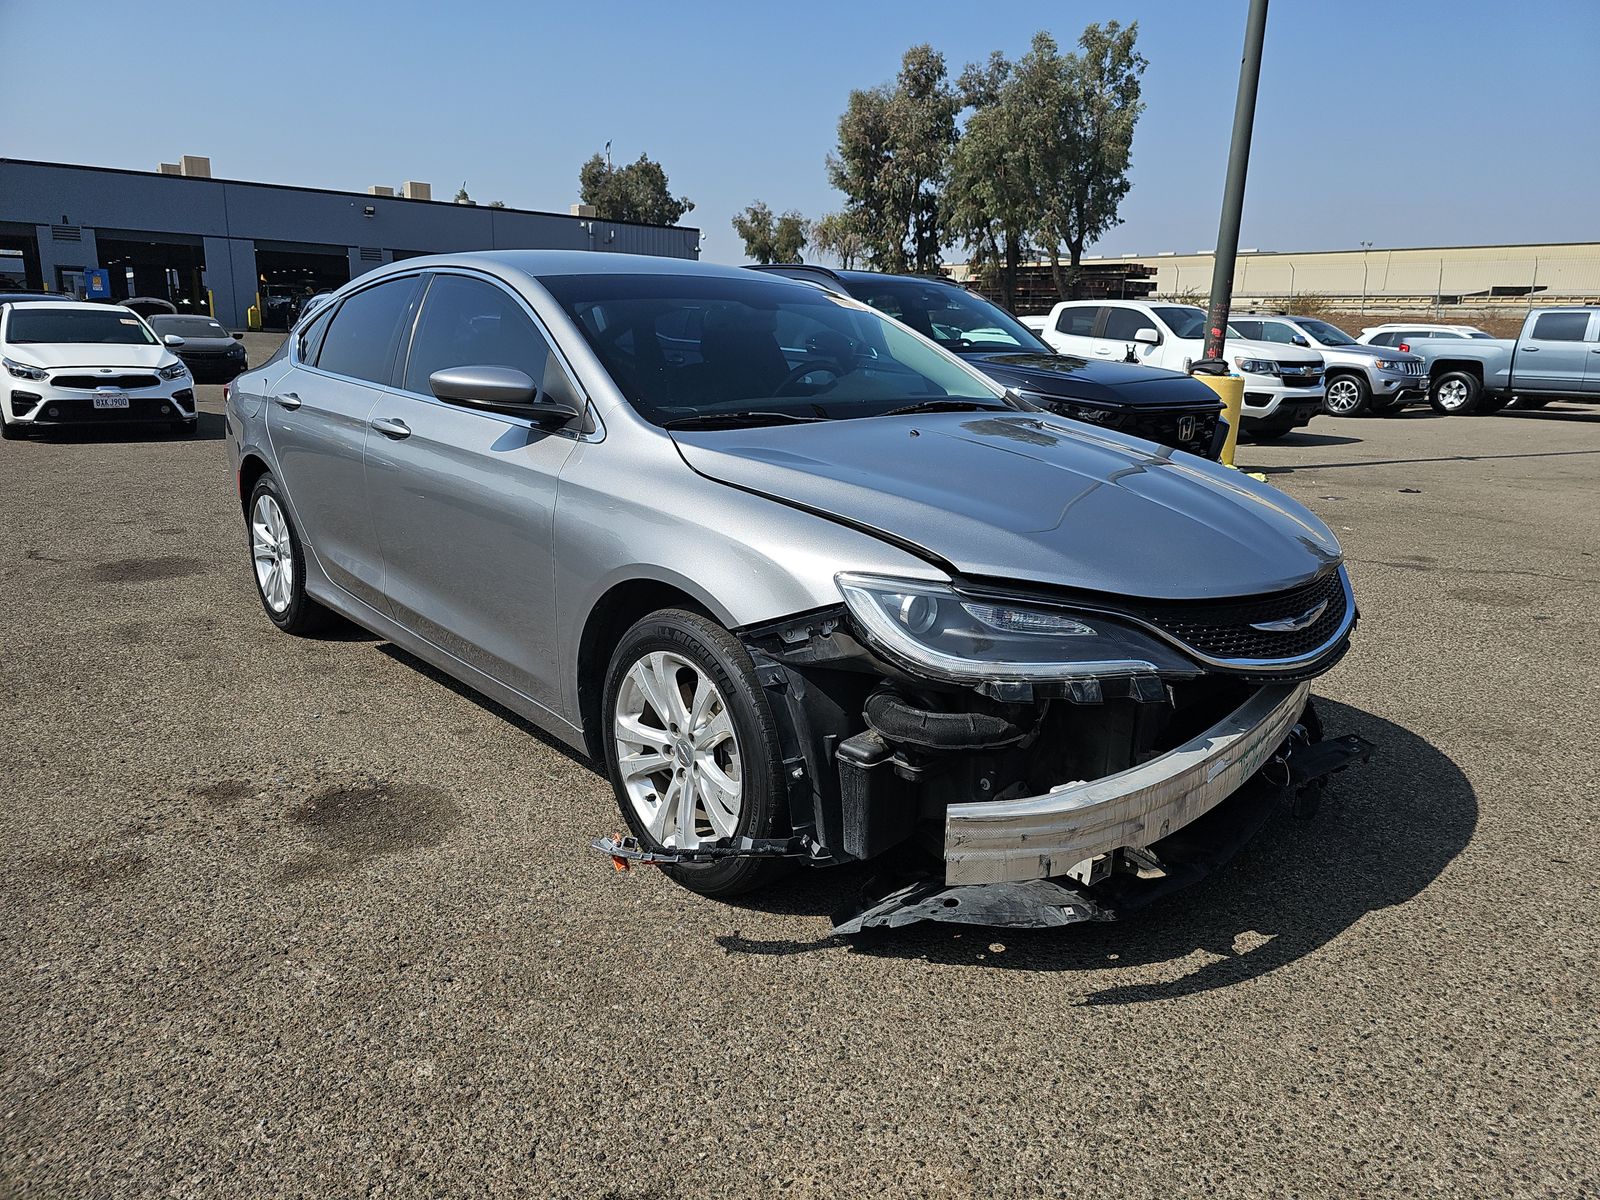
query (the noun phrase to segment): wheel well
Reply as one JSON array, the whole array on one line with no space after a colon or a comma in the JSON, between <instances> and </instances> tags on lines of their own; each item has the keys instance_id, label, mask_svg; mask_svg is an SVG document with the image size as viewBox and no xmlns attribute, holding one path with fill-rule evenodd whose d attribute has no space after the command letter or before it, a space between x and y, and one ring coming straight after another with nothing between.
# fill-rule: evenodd
<instances>
[{"instance_id":1,"label":"wheel well","mask_svg":"<svg viewBox=\"0 0 1600 1200\"><path fill-rule=\"evenodd\" d=\"M242 460L239 470L239 487L241 508L247 506L250 495L259 479L270 470L265 461L256 455L248 455Z\"/></svg>"},{"instance_id":2,"label":"wheel well","mask_svg":"<svg viewBox=\"0 0 1600 1200\"><path fill-rule=\"evenodd\" d=\"M1432 365L1429 375L1430 380L1437 380L1441 375L1453 372L1461 371L1475 376L1481 385L1483 378L1483 365L1477 361L1437 361Z\"/></svg>"},{"instance_id":3,"label":"wheel well","mask_svg":"<svg viewBox=\"0 0 1600 1200\"><path fill-rule=\"evenodd\" d=\"M604 762L604 749L601 739L601 707L605 676L611 655L622 635L636 622L650 613L665 608L685 609L715 619L702 604L680 589L657 580L631 580L616 585L603 595L589 614L579 641L577 672L579 714L589 755L598 762Z\"/></svg>"}]
</instances>

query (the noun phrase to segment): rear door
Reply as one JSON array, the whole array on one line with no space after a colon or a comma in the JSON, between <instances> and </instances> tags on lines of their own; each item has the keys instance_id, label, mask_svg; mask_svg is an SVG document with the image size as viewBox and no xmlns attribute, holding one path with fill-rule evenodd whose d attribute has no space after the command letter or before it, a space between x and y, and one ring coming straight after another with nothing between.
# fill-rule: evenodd
<instances>
[{"instance_id":1,"label":"rear door","mask_svg":"<svg viewBox=\"0 0 1600 1200\"><path fill-rule=\"evenodd\" d=\"M1526 336L1519 342L1514 355L1513 385L1514 389L1538 393L1576 393L1584 390L1591 347L1591 312L1579 311L1546 311L1536 316Z\"/></svg>"},{"instance_id":2,"label":"rear door","mask_svg":"<svg viewBox=\"0 0 1600 1200\"><path fill-rule=\"evenodd\" d=\"M1096 325L1103 311L1102 306L1093 304L1067 304L1060 309L1054 323L1046 332L1046 340L1060 352L1090 358L1095 356L1096 346L1094 335Z\"/></svg>"},{"instance_id":3,"label":"rear door","mask_svg":"<svg viewBox=\"0 0 1600 1200\"><path fill-rule=\"evenodd\" d=\"M363 601L381 609L381 561L368 508L363 462L369 415L390 378L401 328L408 328L420 278L414 275L384 280L346 297L328 318L313 322L301 343L299 365L278 381L270 398L266 426L289 504L306 544L332 583Z\"/></svg>"},{"instance_id":4,"label":"rear door","mask_svg":"<svg viewBox=\"0 0 1600 1200\"><path fill-rule=\"evenodd\" d=\"M367 447L367 474L373 517L382 551L384 592L396 621L455 658L550 709L556 708L553 530L558 474L577 441L577 427L561 430L540 427L529 420L438 399L431 394L429 375L449 367L500 366L524 371L542 388L584 407L581 396L527 305L500 282L472 274L440 272L430 278L397 386L381 398L370 414L373 428Z\"/></svg>"}]
</instances>

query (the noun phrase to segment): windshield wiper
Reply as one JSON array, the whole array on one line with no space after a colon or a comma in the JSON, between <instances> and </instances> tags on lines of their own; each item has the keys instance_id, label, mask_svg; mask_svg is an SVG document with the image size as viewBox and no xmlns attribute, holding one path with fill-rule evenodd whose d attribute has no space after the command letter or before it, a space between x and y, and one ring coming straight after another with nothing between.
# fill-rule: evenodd
<instances>
[{"instance_id":1,"label":"windshield wiper","mask_svg":"<svg viewBox=\"0 0 1600 1200\"><path fill-rule=\"evenodd\" d=\"M889 410L878 415L886 416L945 411L1010 411L1007 406L971 400L945 399L931 399Z\"/></svg>"},{"instance_id":2,"label":"windshield wiper","mask_svg":"<svg viewBox=\"0 0 1600 1200\"><path fill-rule=\"evenodd\" d=\"M825 417L776 411L747 410L699 413L665 422L662 427L668 430L704 428L734 428L767 425L777 423L809 423L830 419Z\"/></svg>"}]
</instances>

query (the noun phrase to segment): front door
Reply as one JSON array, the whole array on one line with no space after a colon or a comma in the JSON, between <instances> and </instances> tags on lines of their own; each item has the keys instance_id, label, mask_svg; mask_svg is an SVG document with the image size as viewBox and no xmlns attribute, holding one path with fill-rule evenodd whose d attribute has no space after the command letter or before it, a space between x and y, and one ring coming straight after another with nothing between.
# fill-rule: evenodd
<instances>
[{"instance_id":1,"label":"front door","mask_svg":"<svg viewBox=\"0 0 1600 1200\"><path fill-rule=\"evenodd\" d=\"M335 585L381 610L381 560L369 512L363 461L371 412L390 379L399 330L407 324L419 280L410 276L381 283L351 295L339 306L318 347L307 341L305 353L315 361L301 363L278 381L268 400L267 431L292 511L311 554Z\"/></svg>"},{"instance_id":2,"label":"front door","mask_svg":"<svg viewBox=\"0 0 1600 1200\"><path fill-rule=\"evenodd\" d=\"M475 276L440 273L430 279L398 390L383 397L370 415L373 429L367 443L366 478L383 560L383 588L394 619L441 650L550 709L559 707L555 650L553 531L558 474L576 443L573 431L542 428L528 420L436 399L428 383L431 373L455 366L502 366L524 371L546 391L564 388L577 395L522 301L498 284Z\"/></svg>"}]
</instances>

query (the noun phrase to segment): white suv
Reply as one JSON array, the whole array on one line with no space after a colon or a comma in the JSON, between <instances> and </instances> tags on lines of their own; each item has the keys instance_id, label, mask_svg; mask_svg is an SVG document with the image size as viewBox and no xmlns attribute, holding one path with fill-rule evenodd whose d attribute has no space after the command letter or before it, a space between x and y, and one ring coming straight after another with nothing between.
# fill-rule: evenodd
<instances>
[{"instance_id":1,"label":"white suv","mask_svg":"<svg viewBox=\"0 0 1600 1200\"><path fill-rule=\"evenodd\" d=\"M158 338L142 318L126 307L71 301L6 304L0 307L0 358L4 358L0 382L0 433L7 439L21 438L28 430L71 425L162 424L192 435L198 424L193 378L169 347L183 344L180 337Z\"/></svg>"},{"instance_id":2,"label":"white suv","mask_svg":"<svg viewBox=\"0 0 1600 1200\"><path fill-rule=\"evenodd\" d=\"M1089 359L1128 360L1184 372L1203 355L1206 312L1196 306L1120 300L1058 302L1040 334L1056 351ZM1320 354L1305 348L1228 337L1225 348L1227 362L1244 380L1243 431L1257 438L1277 437L1308 423L1321 408L1324 397L1324 363Z\"/></svg>"}]
</instances>

